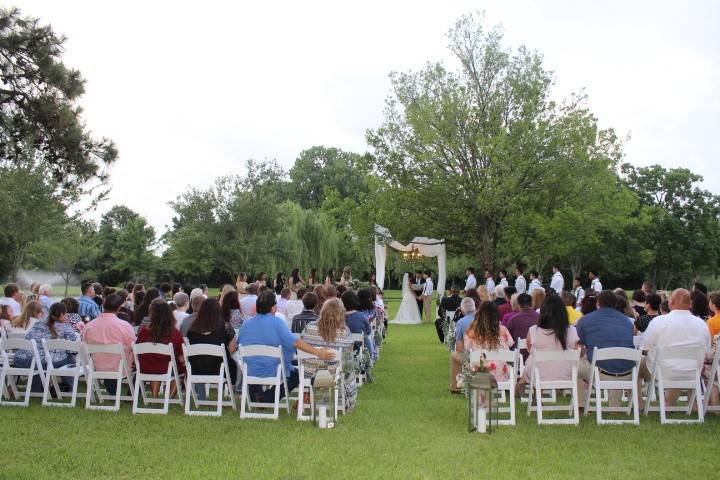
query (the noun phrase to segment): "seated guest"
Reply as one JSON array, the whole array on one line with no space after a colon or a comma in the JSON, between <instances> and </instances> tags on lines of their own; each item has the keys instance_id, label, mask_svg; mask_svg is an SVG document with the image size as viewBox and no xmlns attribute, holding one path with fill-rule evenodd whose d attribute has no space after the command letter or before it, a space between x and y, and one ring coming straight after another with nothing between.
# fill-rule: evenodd
<instances>
[{"instance_id":1,"label":"seated guest","mask_svg":"<svg viewBox=\"0 0 720 480\"><path fill-rule=\"evenodd\" d=\"M660 310L661 300L660 296L654 293L652 293L645 296L645 309L646 313L635 320L634 324L637 331L642 333L645 332L651 321L656 317L660 315Z\"/></svg>"},{"instance_id":2,"label":"seated guest","mask_svg":"<svg viewBox=\"0 0 720 480\"><path fill-rule=\"evenodd\" d=\"M302 333L308 323L317 321L319 317L314 310L318 302L318 298L316 294L312 292L307 292L302 298L304 308L303 311L295 316L292 321L292 333ZM343 313L344 315L344 308Z\"/></svg>"},{"instance_id":3,"label":"seated guest","mask_svg":"<svg viewBox=\"0 0 720 480\"><path fill-rule=\"evenodd\" d=\"M66 297L60 302L65 305L66 309L66 322L71 324L77 332L81 333L85 325L78 313L79 306L79 302L75 299L71 297Z\"/></svg>"},{"instance_id":4,"label":"seated guest","mask_svg":"<svg viewBox=\"0 0 720 480\"><path fill-rule=\"evenodd\" d=\"M461 372L463 360L464 344L464 340L465 334L475 318L476 306L475 302L472 298L466 297L461 300L460 309L463 315L461 319L456 322L455 333L455 351L451 353L451 367L450 390L453 393L460 393L461 390L457 387L456 379L457 375Z\"/></svg>"},{"instance_id":5,"label":"seated guest","mask_svg":"<svg viewBox=\"0 0 720 480\"><path fill-rule=\"evenodd\" d=\"M543 287L538 286L533 289L532 293L528 292L532 298L532 309L539 313L539 310L544 301L546 297L546 293Z\"/></svg>"},{"instance_id":6,"label":"seated guest","mask_svg":"<svg viewBox=\"0 0 720 480\"><path fill-rule=\"evenodd\" d=\"M301 336L302 340L314 347L334 349L342 349L343 356L342 360L347 366L353 362L353 343L351 339L351 333L345 324L345 309L340 299L331 299L325 303L318 319L307 324ZM345 407L349 410L353 410L356 402L357 386L354 369L346 368L344 382ZM305 362L305 373L311 379L318 369L326 369L330 366L331 373L335 373L332 369L339 359L331 361L324 361L316 359L310 359Z\"/></svg>"},{"instance_id":7,"label":"seated guest","mask_svg":"<svg viewBox=\"0 0 720 480\"><path fill-rule=\"evenodd\" d=\"M710 331L711 337L713 338L720 333L720 292L712 292L709 297L709 307L713 315L707 322L707 325Z\"/></svg>"},{"instance_id":8,"label":"seated guest","mask_svg":"<svg viewBox=\"0 0 720 480\"><path fill-rule=\"evenodd\" d=\"M699 290L694 290L691 294L691 306L690 310L692 314L703 320L707 320L710 316L710 311L708 298L705 293Z\"/></svg>"},{"instance_id":9,"label":"seated guest","mask_svg":"<svg viewBox=\"0 0 720 480\"><path fill-rule=\"evenodd\" d=\"M169 283L166 282L161 284L158 286L159 296L163 301L167 301L168 297L171 293L172 289L172 287Z\"/></svg>"},{"instance_id":10,"label":"seated guest","mask_svg":"<svg viewBox=\"0 0 720 480\"><path fill-rule=\"evenodd\" d=\"M22 311L22 308L19 302L21 298L21 293L16 283L10 283L4 286L4 297L0 299L0 307L4 314L3 318L7 320L11 320L21 315Z\"/></svg>"},{"instance_id":11,"label":"seated guest","mask_svg":"<svg viewBox=\"0 0 720 480\"><path fill-rule=\"evenodd\" d=\"M575 325L579 319L583 316L582 313L577 310L576 300L574 295L569 292L563 291L560 295L564 302L565 303L568 314L569 321L571 325Z\"/></svg>"},{"instance_id":12,"label":"seated guest","mask_svg":"<svg viewBox=\"0 0 720 480\"><path fill-rule=\"evenodd\" d=\"M373 291L369 288L363 288L365 289L360 289L357 293L359 301L359 306L358 310L368 318L369 322L373 325L375 320L376 313L375 312L375 306L373 302Z\"/></svg>"},{"instance_id":13,"label":"seated guest","mask_svg":"<svg viewBox=\"0 0 720 480\"><path fill-rule=\"evenodd\" d=\"M96 281L93 285L94 294L93 300L96 304L99 309L102 308L104 299L104 289L102 284Z\"/></svg>"},{"instance_id":14,"label":"seated guest","mask_svg":"<svg viewBox=\"0 0 720 480\"><path fill-rule=\"evenodd\" d=\"M596 295L598 294L593 290L589 289L583 296L580 312L584 315L589 314L597 309L596 301L597 299Z\"/></svg>"},{"instance_id":15,"label":"seated guest","mask_svg":"<svg viewBox=\"0 0 720 480\"><path fill-rule=\"evenodd\" d=\"M710 352L711 339L709 330L705 322L690 312L691 300L690 292L685 289L677 289L671 293L669 301L670 314L655 317L649 324L642 338L641 348L648 351L647 356L643 357L640 368L640 377L646 381L650 380L652 371L656 366L657 349L676 346L693 347L706 353ZM692 361L672 359L663 361L663 378L670 380L677 378L687 378L698 365L694 365ZM680 392L675 389L671 389L667 396L668 404L675 405Z\"/></svg>"},{"instance_id":16,"label":"seated guest","mask_svg":"<svg viewBox=\"0 0 720 480\"><path fill-rule=\"evenodd\" d=\"M314 310L316 314L319 314L323 304L328 297L327 292L326 286L322 285L323 284L319 284L314 287L313 292L318 297L318 301L316 305Z\"/></svg>"},{"instance_id":17,"label":"seated guest","mask_svg":"<svg viewBox=\"0 0 720 480\"><path fill-rule=\"evenodd\" d=\"M175 328L179 329L182 322L189 314L187 312L190 306L189 297L187 294L181 291L176 293L173 297L173 301L177 308L173 312L175 323Z\"/></svg>"},{"instance_id":18,"label":"seated guest","mask_svg":"<svg viewBox=\"0 0 720 480\"><path fill-rule=\"evenodd\" d=\"M371 332L371 326L367 316L359 311L359 299L357 294L352 290L347 290L342 295L341 299L346 311L346 323L352 334L353 333L363 333L365 336L365 347L373 354L372 338L370 338Z\"/></svg>"},{"instance_id":19,"label":"seated guest","mask_svg":"<svg viewBox=\"0 0 720 480\"><path fill-rule=\"evenodd\" d=\"M301 313L304 309L302 299L309 290L305 287L300 287L296 293L298 298L289 300L286 310L285 314L287 322L292 322L295 316Z\"/></svg>"},{"instance_id":20,"label":"seated guest","mask_svg":"<svg viewBox=\"0 0 720 480\"><path fill-rule=\"evenodd\" d=\"M450 290L450 295L443 296L438 307L438 318L435 322L436 329L440 342L444 344L444 331L443 326L446 319L446 312L456 312L460 306L461 300L459 296L459 286L453 285Z\"/></svg>"},{"instance_id":21,"label":"seated guest","mask_svg":"<svg viewBox=\"0 0 720 480\"><path fill-rule=\"evenodd\" d=\"M161 297L158 289L150 288L145 293L142 302L138 305L134 311L134 323L137 327L144 323L149 325L149 309L150 305L154 300L160 298L163 302L165 297Z\"/></svg>"},{"instance_id":22,"label":"seated guest","mask_svg":"<svg viewBox=\"0 0 720 480\"><path fill-rule=\"evenodd\" d=\"M622 289L621 292L614 291L616 298L616 303L614 308L619 312L624 314L633 325L636 318L637 313L630 305L626 292Z\"/></svg>"},{"instance_id":23,"label":"seated guest","mask_svg":"<svg viewBox=\"0 0 720 480\"><path fill-rule=\"evenodd\" d=\"M45 312L47 313L54 302L50 297L52 296L52 289L51 285L47 284L42 284L39 288L39 300L42 305Z\"/></svg>"},{"instance_id":24,"label":"seated guest","mask_svg":"<svg viewBox=\"0 0 720 480\"><path fill-rule=\"evenodd\" d=\"M517 295L517 302L520 311L507 323L507 328L511 335L513 340L513 344L517 344L518 340L527 338L529 329L537 324L539 319L539 314L532 307L532 297L525 293ZM523 356L523 360L527 360L530 351L524 349L520 352Z\"/></svg>"},{"instance_id":25,"label":"seated guest","mask_svg":"<svg viewBox=\"0 0 720 480\"><path fill-rule=\"evenodd\" d=\"M661 303L660 308L660 314L662 315L666 315L670 313L670 309L669 302L668 300L665 300Z\"/></svg>"},{"instance_id":26,"label":"seated guest","mask_svg":"<svg viewBox=\"0 0 720 480\"><path fill-rule=\"evenodd\" d=\"M632 323L628 322L627 316L616 308L621 299L610 290L603 290L597 297L597 310L582 317L575 327L581 343L585 348L585 356L580 359L578 370L578 379L590 382L591 370L591 364L595 346L599 349L617 347L634 349L633 337L634 331ZM597 363L602 379L626 380L631 378L634 362L625 360L604 360ZM615 407L619 402L618 391L611 391L610 403ZM581 392L585 392L585 388L580 388ZM580 381L580 387L585 387ZM583 398L584 394L579 395Z\"/></svg>"},{"instance_id":27,"label":"seated guest","mask_svg":"<svg viewBox=\"0 0 720 480\"><path fill-rule=\"evenodd\" d=\"M233 289L226 294L221 304L222 306L222 312L223 320L234 329L238 328L242 325L243 319L238 293Z\"/></svg>"},{"instance_id":28,"label":"seated guest","mask_svg":"<svg viewBox=\"0 0 720 480\"><path fill-rule=\"evenodd\" d=\"M27 303L21 315L16 317L11 322L4 321L5 329L7 334L24 334L28 333L35 323L40 322L44 316L44 313L42 305L39 301L31 301Z\"/></svg>"},{"instance_id":29,"label":"seated guest","mask_svg":"<svg viewBox=\"0 0 720 480\"><path fill-rule=\"evenodd\" d=\"M117 316L128 323L132 323L134 319L134 313L133 309L129 307L128 293L126 289L121 289L116 292L120 297L123 303L118 312Z\"/></svg>"},{"instance_id":30,"label":"seated guest","mask_svg":"<svg viewBox=\"0 0 720 480\"><path fill-rule=\"evenodd\" d=\"M476 288L481 303L490 301L491 300L490 295L488 288L484 285L480 285L480 286Z\"/></svg>"},{"instance_id":31,"label":"seated guest","mask_svg":"<svg viewBox=\"0 0 720 480\"><path fill-rule=\"evenodd\" d=\"M508 302L505 291L507 285L499 284L494 288L494 293L495 297L494 302L498 307Z\"/></svg>"},{"instance_id":32,"label":"seated guest","mask_svg":"<svg viewBox=\"0 0 720 480\"><path fill-rule=\"evenodd\" d=\"M120 296L112 293L105 298L103 306L103 313L87 324L82 333L83 342L87 344L99 344L103 345L120 344L124 347L124 354L129 366L133 364L132 346L136 338L133 327L128 323L118 318L116 314L122 303ZM119 355L98 353L93 356L94 368L99 371L117 371L120 360ZM103 382L109 394L115 395L117 387L117 380L107 379Z\"/></svg>"},{"instance_id":33,"label":"seated guest","mask_svg":"<svg viewBox=\"0 0 720 480\"><path fill-rule=\"evenodd\" d=\"M283 353L283 362L286 376L287 388L291 391L299 385L298 370L291 364L296 348L316 356L323 360L332 360L334 356L333 352L313 347L301 340L298 335L292 333L285 322L274 315L276 310L276 297L273 291L267 290L259 295L256 307L257 315L245 321L240 329L239 343L244 346L254 345L281 346ZM275 358L256 356L245 358L248 369L248 375L260 377L275 377L279 361ZM265 390L261 385L252 385L249 392L250 397L253 401L270 403L274 401L275 393L275 386ZM281 386L280 398L284 398L287 393Z\"/></svg>"},{"instance_id":34,"label":"seated guest","mask_svg":"<svg viewBox=\"0 0 720 480\"><path fill-rule=\"evenodd\" d=\"M292 292L290 288L282 288L280 292L279 297L277 300L277 311L284 316L286 315L286 311L290 300L292 295Z\"/></svg>"},{"instance_id":35,"label":"seated guest","mask_svg":"<svg viewBox=\"0 0 720 480\"><path fill-rule=\"evenodd\" d=\"M507 326L510 320L520 312L520 307L518 303L517 299L520 294L516 293L511 296L510 301L511 311L505 314L501 318L501 323L503 326Z\"/></svg>"},{"instance_id":36,"label":"seated guest","mask_svg":"<svg viewBox=\"0 0 720 480\"><path fill-rule=\"evenodd\" d=\"M136 343L151 342L155 344L172 344L179 375L185 374L185 367L182 350L183 338L179 330L175 327L176 321L166 301L151 304L150 311L150 325L141 327L139 331ZM164 355L147 353L139 356L139 369L141 373L150 374L165 374L168 370L168 365L171 357ZM151 381L151 392L154 397L158 396L161 381ZM178 387L173 383L170 395L174 396ZM179 291L177 295L183 293Z\"/></svg>"},{"instance_id":37,"label":"seated guest","mask_svg":"<svg viewBox=\"0 0 720 480\"><path fill-rule=\"evenodd\" d=\"M253 283L248 285L247 290L248 293L240 300L240 308L244 318L248 318L255 315L256 311L255 309L259 291L259 287L257 283Z\"/></svg>"},{"instance_id":38,"label":"seated guest","mask_svg":"<svg viewBox=\"0 0 720 480\"><path fill-rule=\"evenodd\" d=\"M197 316L190 325L187 333L187 337L190 344L203 344L224 345L230 379L231 384L235 385L237 378L237 363L232 359L232 355L237 349L237 342L235 338L235 333L231 326L223 320L221 307L219 301L214 298L208 298L203 300L197 312ZM215 375L220 374L221 358L213 356L200 355L189 357L193 375ZM203 390L200 385L196 385L196 392L203 392L199 396L204 397Z\"/></svg>"},{"instance_id":39,"label":"seated guest","mask_svg":"<svg viewBox=\"0 0 720 480\"><path fill-rule=\"evenodd\" d=\"M486 302L481 305L472 324L467 330L464 336L463 344L463 348L469 350L490 350L494 351L501 350L508 350L514 345L514 341L510 333L505 326L500 325L497 308L493 302ZM500 362L492 361L487 363L488 371L494 376L497 381L507 381L509 378L510 370L505 362Z\"/></svg>"},{"instance_id":40,"label":"seated guest","mask_svg":"<svg viewBox=\"0 0 720 480\"><path fill-rule=\"evenodd\" d=\"M182 336L186 337L190 326L197 316L197 312L198 312L202 304L206 299L200 290L200 294L193 297L191 294L191 305L193 312L183 319L180 325L179 329L182 335Z\"/></svg>"},{"instance_id":41,"label":"seated guest","mask_svg":"<svg viewBox=\"0 0 720 480\"><path fill-rule=\"evenodd\" d=\"M533 348L537 351L547 351L575 349L579 340L575 327L569 324L566 307L561 298L557 296L549 296L545 300L540 310L540 316L538 320L538 324L529 328L526 340L528 351L532 352ZM572 378L572 370L570 362L544 362L538 366L542 380L568 380ZM530 382L531 374L534 370L534 359L531 352L527 360L523 376L518 384L518 390L522 392L525 384Z\"/></svg>"},{"instance_id":42,"label":"seated guest","mask_svg":"<svg viewBox=\"0 0 720 480\"><path fill-rule=\"evenodd\" d=\"M632 297L631 306L635 311L638 317L642 316L646 314L646 295L642 290L638 289L633 291Z\"/></svg>"},{"instance_id":43,"label":"seated guest","mask_svg":"<svg viewBox=\"0 0 720 480\"><path fill-rule=\"evenodd\" d=\"M81 295L79 299L79 306L78 313L83 320L87 322L99 317L101 313L100 309L94 299L96 295L94 287L92 283L83 283L81 286Z\"/></svg>"},{"instance_id":44,"label":"seated guest","mask_svg":"<svg viewBox=\"0 0 720 480\"><path fill-rule=\"evenodd\" d=\"M508 300L507 302L498 306L498 313L501 319L502 319L504 315L512 311L512 305ZM519 292L515 286L509 286L504 289L504 297L507 299L511 299L514 294L518 293L522 293L524 292Z\"/></svg>"},{"instance_id":45,"label":"seated guest","mask_svg":"<svg viewBox=\"0 0 720 480\"><path fill-rule=\"evenodd\" d=\"M80 337L76 330L67 322L65 305L61 303L55 303L50 308L46 320L37 321L28 332L25 337L26 340L36 340L42 368L47 368L47 362L41 340L59 339L73 341L79 341ZM65 350L51 350L53 367L60 367L75 364L75 355ZM33 352L26 350L18 350L14 357L14 366L21 368L29 368L33 357ZM37 376L33 380L32 391L42 391L41 379ZM63 377L63 381L67 384L68 380L72 387L72 377Z\"/></svg>"}]
</instances>

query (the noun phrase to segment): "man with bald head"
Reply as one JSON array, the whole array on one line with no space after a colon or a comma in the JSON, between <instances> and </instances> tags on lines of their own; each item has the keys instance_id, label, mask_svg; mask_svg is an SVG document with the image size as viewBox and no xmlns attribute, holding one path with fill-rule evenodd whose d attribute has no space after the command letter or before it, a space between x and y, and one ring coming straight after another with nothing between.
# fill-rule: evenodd
<instances>
[{"instance_id":1,"label":"man with bald head","mask_svg":"<svg viewBox=\"0 0 720 480\"><path fill-rule=\"evenodd\" d=\"M677 289L672 292L669 302L670 313L656 317L649 325L642 338L642 349L648 351L648 355L641 361L640 376L648 382L651 377L651 373L656 366L657 349L668 347L694 347L706 352L710 352L711 340L709 330L705 322L690 312L691 299L689 290L684 289ZM680 378L686 378L697 366L692 361L684 360L667 360L662 363L664 379ZM672 390L668 396L668 401L671 405L676 403L679 392ZM666 375L669 370L670 374Z\"/></svg>"}]
</instances>

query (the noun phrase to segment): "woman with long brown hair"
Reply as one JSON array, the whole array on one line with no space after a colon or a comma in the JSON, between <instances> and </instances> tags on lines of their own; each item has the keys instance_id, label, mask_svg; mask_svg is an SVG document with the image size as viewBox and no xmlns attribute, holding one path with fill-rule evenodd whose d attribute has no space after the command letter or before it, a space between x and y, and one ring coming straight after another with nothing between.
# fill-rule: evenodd
<instances>
[{"instance_id":1,"label":"woman with long brown hair","mask_svg":"<svg viewBox=\"0 0 720 480\"><path fill-rule=\"evenodd\" d=\"M190 344L206 344L225 345L228 364L232 384L235 384L237 377L237 365L231 356L237 349L237 344L234 330L222 319L222 310L218 300L213 298L207 298L201 305L196 317L189 327L187 336ZM201 356L195 356L190 358L193 373L200 375L218 375L222 360L217 357Z\"/></svg>"},{"instance_id":2,"label":"woman with long brown hair","mask_svg":"<svg viewBox=\"0 0 720 480\"><path fill-rule=\"evenodd\" d=\"M465 334L463 342L464 350L508 350L513 346L514 342L512 336L505 326L501 325L497 306L492 302L483 302L480 307L476 312L475 319ZM511 371L505 362L489 361L486 366L491 374L499 381L507 381Z\"/></svg>"},{"instance_id":3,"label":"woman with long brown hair","mask_svg":"<svg viewBox=\"0 0 720 480\"><path fill-rule=\"evenodd\" d=\"M179 374L185 374L185 367L182 352L183 339L181 333L175 326L175 319L169 305L164 300L150 304L150 324L140 327L136 344L148 342L166 344L172 344ZM148 374L166 374L170 359L167 355L153 354L148 353L139 356L140 372ZM151 386L152 395L157 396L159 392L160 381L152 381ZM173 384L170 395L174 395L177 387Z\"/></svg>"},{"instance_id":4,"label":"woman with long brown hair","mask_svg":"<svg viewBox=\"0 0 720 480\"><path fill-rule=\"evenodd\" d=\"M318 320L307 324L301 336L302 340L314 347L338 349L342 349L342 362L347 367L351 365L353 353L353 344L350 331L346 324L346 311L342 301L336 298L327 300L322 307ZM354 370L351 368L344 368L345 382L345 405L347 410L353 410L356 401L357 389ZM338 361L326 361L316 359L305 361L305 371L308 378L312 378L318 369L329 368L332 372Z\"/></svg>"},{"instance_id":5,"label":"woman with long brown hair","mask_svg":"<svg viewBox=\"0 0 720 480\"><path fill-rule=\"evenodd\" d=\"M26 333L33 327L35 323L40 322L43 316L43 306L39 301L33 300L28 302L23 311L22 314L16 317L10 322L10 326L6 328L7 334L16 333Z\"/></svg>"}]
</instances>

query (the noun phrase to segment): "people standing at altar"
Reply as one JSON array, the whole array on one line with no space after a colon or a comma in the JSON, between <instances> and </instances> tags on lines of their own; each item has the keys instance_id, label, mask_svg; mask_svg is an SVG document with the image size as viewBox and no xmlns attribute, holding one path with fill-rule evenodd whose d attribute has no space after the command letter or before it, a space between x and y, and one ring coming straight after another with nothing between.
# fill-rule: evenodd
<instances>
[{"instance_id":1,"label":"people standing at altar","mask_svg":"<svg viewBox=\"0 0 720 480\"><path fill-rule=\"evenodd\" d=\"M504 270L500 270L499 275L499 285L503 287L504 288L508 287L509 285L507 278L507 274L506 270L502 269Z\"/></svg>"},{"instance_id":2,"label":"people standing at altar","mask_svg":"<svg viewBox=\"0 0 720 480\"><path fill-rule=\"evenodd\" d=\"M550 288L554 289L558 296L564 289L564 278L560 270L561 270L559 264L553 264L553 275L551 279Z\"/></svg>"},{"instance_id":3,"label":"people standing at altar","mask_svg":"<svg viewBox=\"0 0 720 480\"><path fill-rule=\"evenodd\" d=\"M596 292L600 293L603 289L603 287L600 281L600 279L596 270L591 270L589 273L589 277L591 281L591 285L590 288Z\"/></svg>"},{"instance_id":4,"label":"people standing at altar","mask_svg":"<svg viewBox=\"0 0 720 480\"><path fill-rule=\"evenodd\" d=\"M477 280L475 276L475 272L474 268L470 267L469 266L466 270L466 275L467 277L465 287L465 292L469 291L470 290L475 290L477 286Z\"/></svg>"},{"instance_id":5,"label":"people standing at altar","mask_svg":"<svg viewBox=\"0 0 720 480\"><path fill-rule=\"evenodd\" d=\"M311 289L316 285L320 283L318 277L318 269L316 268L311 268L311 269L306 282L308 288Z\"/></svg>"},{"instance_id":6,"label":"people standing at altar","mask_svg":"<svg viewBox=\"0 0 720 480\"><path fill-rule=\"evenodd\" d=\"M276 276L276 277L274 285L274 290L277 295L280 295L284 287L285 289L285 280L284 273L282 272L278 272Z\"/></svg>"},{"instance_id":7,"label":"people standing at altar","mask_svg":"<svg viewBox=\"0 0 720 480\"><path fill-rule=\"evenodd\" d=\"M351 287L353 280L352 274L352 270L350 266L345 266L343 269L340 281L340 285L345 287L347 288Z\"/></svg>"},{"instance_id":8,"label":"people standing at altar","mask_svg":"<svg viewBox=\"0 0 720 480\"><path fill-rule=\"evenodd\" d=\"M536 271L531 271L530 274L530 284L528 288L527 293L532 296L532 295L535 290L535 289L542 288L542 286L539 279L539 273Z\"/></svg>"},{"instance_id":9,"label":"people standing at altar","mask_svg":"<svg viewBox=\"0 0 720 480\"><path fill-rule=\"evenodd\" d=\"M516 273L515 288L517 293L525 293L527 288L526 278L523 275L523 266L516 266Z\"/></svg>"},{"instance_id":10,"label":"people standing at altar","mask_svg":"<svg viewBox=\"0 0 720 480\"><path fill-rule=\"evenodd\" d=\"M434 291L434 284L432 279L430 270L426 270L423 275L424 285L420 298L422 302L422 314L423 322L427 323L431 323L431 307L432 295Z\"/></svg>"},{"instance_id":11,"label":"people standing at altar","mask_svg":"<svg viewBox=\"0 0 720 480\"><path fill-rule=\"evenodd\" d=\"M484 274L485 276L485 284L487 291L490 296L494 295L496 285L492 274L489 270L485 270Z\"/></svg>"},{"instance_id":12,"label":"people standing at altar","mask_svg":"<svg viewBox=\"0 0 720 480\"><path fill-rule=\"evenodd\" d=\"M335 272L333 268L328 268L326 276L324 282L324 286L328 287L329 286L335 286Z\"/></svg>"},{"instance_id":13,"label":"people standing at altar","mask_svg":"<svg viewBox=\"0 0 720 480\"><path fill-rule=\"evenodd\" d=\"M256 283L258 287L267 286L268 277L266 272L261 272L258 276ZM206 291L204 293L207 295Z\"/></svg>"},{"instance_id":14,"label":"people standing at altar","mask_svg":"<svg viewBox=\"0 0 720 480\"><path fill-rule=\"evenodd\" d=\"M423 277L422 272L418 271L415 274L415 279L413 283L413 291L416 295L418 308L420 313L421 319L423 315L423 302L418 293L422 292L425 281Z\"/></svg>"},{"instance_id":15,"label":"people standing at altar","mask_svg":"<svg viewBox=\"0 0 720 480\"><path fill-rule=\"evenodd\" d=\"M299 274L299 268L293 268L291 275L288 279L288 283L287 287L291 291L293 299L296 299L298 290L304 286L305 282Z\"/></svg>"}]
</instances>

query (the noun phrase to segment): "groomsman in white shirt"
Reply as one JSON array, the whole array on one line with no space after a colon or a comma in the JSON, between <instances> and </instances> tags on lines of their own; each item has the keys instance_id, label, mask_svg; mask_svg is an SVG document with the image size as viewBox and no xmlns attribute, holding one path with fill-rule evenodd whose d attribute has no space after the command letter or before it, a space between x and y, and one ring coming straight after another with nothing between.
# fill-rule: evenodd
<instances>
[{"instance_id":1,"label":"groomsman in white shirt","mask_svg":"<svg viewBox=\"0 0 720 480\"><path fill-rule=\"evenodd\" d=\"M523 268L521 266L516 267L516 272L515 287L518 294L525 293L527 287L527 283L525 278L523 275Z\"/></svg>"},{"instance_id":2,"label":"groomsman in white shirt","mask_svg":"<svg viewBox=\"0 0 720 480\"><path fill-rule=\"evenodd\" d=\"M477 288L477 280L475 276L475 272L474 268L470 267L469 266L466 270L466 272L467 278L465 288L465 292Z\"/></svg>"},{"instance_id":3,"label":"groomsman in white shirt","mask_svg":"<svg viewBox=\"0 0 720 480\"><path fill-rule=\"evenodd\" d=\"M580 311L581 307L582 301L585 295L585 291L582 285L582 279L579 277L575 277L573 283L573 294L576 298L577 310Z\"/></svg>"},{"instance_id":4,"label":"groomsman in white shirt","mask_svg":"<svg viewBox=\"0 0 720 480\"><path fill-rule=\"evenodd\" d=\"M499 285L503 287L504 288L508 287L507 272L504 270L500 270L499 275Z\"/></svg>"},{"instance_id":5,"label":"groomsman in white shirt","mask_svg":"<svg viewBox=\"0 0 720 480\"><path fill-rule=\"evenodd\" d=\"M434 289L434 284L431 276L431 272L429 270L424 272L423 276L425 281L421 297L423 304L423 322L427 323L431 323L431 306L432 296Z\"/></svg>"},{"instance_id":6,"label":"groomsman in white shirt","mask_svg":"<svg viewBox=\"0 0 720 480\"><path fill-rule=\"evenodd\" d=\"M559 295L563 291L564 287L564 279L562 274L560 271L560 266L556 264L553 267L553 275L551 281L550 287Z\"/></svg>"},{"instance_id":7,"label":"groomsman in white shirt","mask_svg":"<svg viewBox=\"0 0 720 480\"><path fill-rule=\"evenodd\" d=\"M539 273L536 271L531 271L530 274L530 278L531 282L530 283L527 294L532 295L533 291L538 288L542 288L542 286L539 280Z\"/></svg>"},{"instance_id":8,"label":"groomsman in white shirt","mask_svg":"<svg viewBox=\"0 0 720 480\"><path fill-rule=\"evenodd\" d=\"M491 297L491 299L494 295L495 289L496 286L491 272L487 270L485 270L484 275L485 275L486 283L485 283L488 293Z\"/></svg>"},{"instance_id":9,"label":"groomsman in white shirt","mask_svg":"<svg viewBox=\"0 0 720 480\"><path fill-rule=\"evenodd\" d=\"M603 290L603 287L601 283L598 274L599 273L595 270L591 270L589 273L589 277L591 281L591 283L590 288L599 293Z\"/></svg>"}]
</instances>

